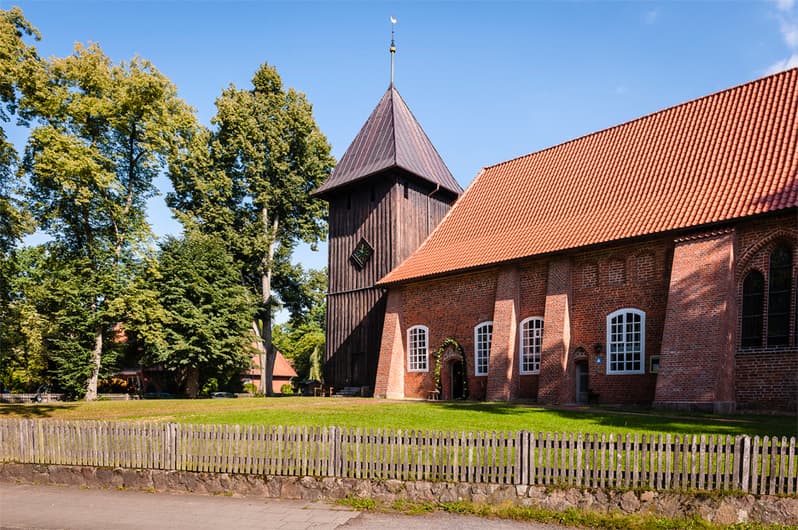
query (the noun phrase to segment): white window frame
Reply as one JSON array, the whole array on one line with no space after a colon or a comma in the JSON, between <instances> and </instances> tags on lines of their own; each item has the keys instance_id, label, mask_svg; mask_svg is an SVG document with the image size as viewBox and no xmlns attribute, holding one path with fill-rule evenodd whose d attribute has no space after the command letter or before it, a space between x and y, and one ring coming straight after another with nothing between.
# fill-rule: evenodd
<instances>
[{"instance_id":1,"label":"white window frame","mask_svg":"<svg viewBox=\"0 0 798 530\"><path fill-rule=\"evenodd\" d=\"M474 374L477 376L488 376L490 351L492 345L493 323L492 321L484 321L475 326L474 331ZM480 340L481 329L487 326L490 326L490 330L488 336L488 340L487 351L485 351ZM480 371L481 359L484 355L484 372Z\"/></svg>"},{"instance_id":2,"label":"white window frame","mask_svg":"<svg viewBox=\"0 0 798 530\"><path fill-rule=\"evenodd\" d=\"M519 327L520 373L524 375L529 374L539 374L540 370L543 331L544 321L543 317L536 316L527 318L521 321ZM527 369L523 368L528 364L532 364L532 369ZM533 323L538 324L533 327L529 325ZM532 335L527 334L528 330Z\"/></svg>"},{"instance_id":3,"label":"white window frame","mask_svg":"<svg viewBox=\"0 0 798 530\"><path fill-rule=\"evenodd\" d=\"M641 374L645 373L645 331L646 315L644 311L633 308L622 308L608 315L606 319L606 371L607 375ZM629 340L629 333L627 315L635 315L640 317L639 341ZM639 343L639 360L632 359L632 363L639 363L639 369L613 369L613 365L620 362L624 365L629 362L629 356L636 353L634 345ZM622 329L613 329L613 321L617 318L621 318L620 325ZM618 340L618 333L623 333L623 340ZM613 360L614 355L622 356L620 359ZM615 351L617 346L620 351ZM635 333L635 329L630 332Z\"/></svg>"},{"instance_id":4,"label":"white window frame","mask_svg":"<svg viewBox=\"0 0 798 530\"><path fill-rule=\"evenodd\" d=\"M407 372L429 372L429 328L423 325L415 325L407 329ZM423 331L423 344L413 340L413 331ZM419 352L423 348L423 353Z\"/></svg>"}]
</instances>

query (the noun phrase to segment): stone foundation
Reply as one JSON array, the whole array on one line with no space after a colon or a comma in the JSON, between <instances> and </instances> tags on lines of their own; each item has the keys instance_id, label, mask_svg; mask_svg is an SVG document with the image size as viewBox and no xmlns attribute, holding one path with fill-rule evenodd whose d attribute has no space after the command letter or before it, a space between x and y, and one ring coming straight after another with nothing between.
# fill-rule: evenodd
<instances>
[{"instance_id":1,"label":"stone foundation","mask_svg":"<svg viewBox=\"0 0 798 530\"><path fill-rule=\"evenodd\" d=\"M602 513L617 512L632 514L653 514L673 518L698 516L705 520L720 524L755 522L770 524L798 525L798 498L770 496L706 496L682 493L647 491L642 492L628 491L624 492L570 488L549 488L533 486L431 482L405 482L397 480L375 481L363 479L259 476L255 475L73 466L0 463L0 482L132 489L150 491L225 494L274 498L312 500L336 500L351 496L374 499L388 503L399 500L444 502L467 501L478 503L505 503L561 511L571 508Z\"/></svg>"}]
</instances>

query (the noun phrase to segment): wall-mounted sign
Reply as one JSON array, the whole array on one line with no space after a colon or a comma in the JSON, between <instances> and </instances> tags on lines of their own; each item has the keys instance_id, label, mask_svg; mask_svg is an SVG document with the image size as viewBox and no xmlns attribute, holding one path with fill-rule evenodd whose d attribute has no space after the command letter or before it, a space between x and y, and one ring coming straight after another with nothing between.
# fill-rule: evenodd
<instances>
[{"instance_id":1,"label":"wall-mounted sign","mask_svg":"<svg viewBox=\"0 0 798 530\"><path fill-rule=\"evenodd\" d=\"M660 364L660 356L658 355L651 355L649 358L650 366L650 370L649 368L650 373L658 373Z\"/></svg>"},{"instance_id":2,"label":"wall-mounted sign","mask_svg":"<svg viewBox=\"0 0 798 530\"><path fill-rule=\"evenodd\" d=\"M372 256L374 251L373 247L363 238L361 238L352 253L350 257L352 261L358 269L362 270L368 262Z\"/></svg>"}]
</instances>

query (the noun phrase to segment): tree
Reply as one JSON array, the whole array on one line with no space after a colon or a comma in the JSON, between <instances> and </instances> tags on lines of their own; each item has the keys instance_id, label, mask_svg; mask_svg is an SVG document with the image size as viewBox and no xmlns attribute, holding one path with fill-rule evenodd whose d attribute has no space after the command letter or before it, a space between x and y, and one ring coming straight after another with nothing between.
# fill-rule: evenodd
<instances>
[{"instance_id":1,"label":"tree","mask_svg":"<svg viewBox=\"0 0 798 530\"><path fill-rule=\"evenodd\" d=\"M9 122L17 110L21 89L31 92L29 87L31 80L37 78L36 72L41 69L42 63L34 47L25 43L26 38L41 39L39 31L27 21L18 7L14 7L7 11L0 10L0 257L6 256L16 242L30 227L27 217L14 198L17 188L15 180L15 171L18 159L14 146L8 141L5 129L2 125Z\"/></svg>"},{"instance_id":2,"label":"tree","mask_svg":"<svg viewBox=\"0 0 798 530\"><path fill-rule=\"evenodd\" d=\"M84 269L92 267L87 259L80 260L70 255L58 242L44 245L19 249L3 265L9 269L8 279L10 288L8 294L7 319L2 329L3 351L1 375L3 385L30 392L43 384L49 384L70 397L82 397L86 391L86 382L91 372L91 345L94 339L95 316L84 300L94 292L93 287L85 282L87 275ZM115 369L118 345L109 345L104 353L102 369L104 375ZM113 329L105 328L102 336L106 341L113 333Z\"/></svg>"},{"instance_id":3,"label":"tree","mask_svg":"<svg viewBox=\"0 0 798 530\"><path fill-rule=\"evenodd\" d=\"M218 237L189 232L184 239L168 238L161 246L157 274L146 283L158 293L161 309L157 315L150 313L147 324L161 327L162 340L156 343L146 341L150 350L149 357L184 376L187 394L196 398L202 383L212 378L227 379L236 376L249 365L253 337L251 325L255 307L249 292L240 282L240 271ZM132 323L135 330L138 323ZM146 336L152 338L152 331Z\"/></svg>"},{"instance_id":4,"label":"tree","mask_svg":"<svg viewBox=\"0 0 798 530\"><path fill-rule=\"evenodd\" d=\"M190 109L177 95L175 87L147 61L138 58L115 65L96 44L86 47L77 45L73 56L52 59L42 77L45 81L20 102L24 111L40 123L31 133L22 165L31 183L26 205L39 224L59 245L62 263L75 274L80 283L80 311L73 305L73 315L91 323L92 337L60 336L61 345L73 351L74 362L86 363L69 369L85 369L89 372L84 382L86 399L95 399L104 351L108 350L103 337L115 323L123 318L122 312L151 237L145 210L146 200L156 193L152 180L165 168L165 160L181 147L195 125L195 119Z\"/></svg>"},{"instance_id":5,"label":"tree","mask_svg":"<svg viewBox=\"0 0 798 530\"><path fill-rule=\"evenodd\" d=\"M273 366L276 353L272 343L272 314L275 303L273 291L279 296L293 285L288 279L292 270L289 259L294 246L300 241L314 244L325 235L326 203L310 198L309 193L327 179L333 164L329 145L313 119L311 106L303 95L291 89L285 90L277 71L265 63L257 71L252 79L253 89L245 90L230 86L216 101L217 113L213 120L214 130L200 132L192 138L189 151L173 158L170 170L175 192L168 197L168 202L187 228L218 234L227 242L232 253L241 264L244 282L258 296L259 306L254 325L266 352L261 385L271 395Z\"/></svg>"},{"instance_id":6,"label":"tree","mask_svg":"<svg viewBox=\"0 0 798 530\"><path fill-rule=\"evenodd\" d=\"M34 46L26 44L26 40L40 40L40 34L24 17L20 8L14 7L9 10L0 10L0 386L28 390L37 383L42 370L42 360L41 341L36 345L36 335L40 330L35 312L14 293L20 265L13 253L17 243L32 227L29 217L18 201L20 183L16 177L18 155L13 145L7 139L6 126L16 114L18 123L23 122L17 111L22 88L26 87L42 64Z\"/></svg>"},{"instance_id":7,"label":"tree","mask_svg":"<svg viewBox=\"0 0 798 530\"><path fill-rule=\"evenodd\" d=\"M51 277L46 262L47 253L43 247L29 247L20 249L10 255L7 259L0 261L1 274L6 281L4 293L2 320L0 324L0 344L2 348L0 359L0 387L16 392L33 392L46 381L47 361L45 346L45 339L50 329L50 320L42 311L43 302L47 294L47 281Z\"/></svg>"}]
</instances>

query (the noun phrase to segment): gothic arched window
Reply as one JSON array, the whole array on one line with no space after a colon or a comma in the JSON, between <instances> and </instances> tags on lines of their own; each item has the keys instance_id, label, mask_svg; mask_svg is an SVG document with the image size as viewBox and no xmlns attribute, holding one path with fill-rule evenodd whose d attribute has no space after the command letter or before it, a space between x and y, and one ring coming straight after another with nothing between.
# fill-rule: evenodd
<instances>
[{"instance_id":1,"label":"gothic arched window","mask_svg":"<svg viewBox=\"0 0 798 530\"><path fill-rule=\"evenodd\" d=\"M790 320L790 311L792 288L792 249L784 244L775 248L770 256L769 264L767 338L767 346L780 346L789 344Z\"/></svg>"},{"instance_id":2,"label":"gothic arched window","mask_svg":"<svg viewBox=\"0 0 798 530\"><path fill-rule=\"evenodd\" d=\"M741 341L742 348L762 347L762 340L764 316L764 288L765 284L763 274L757 270L752 270L745 277L743 283Z\"/></svg>"}]
</instances>

